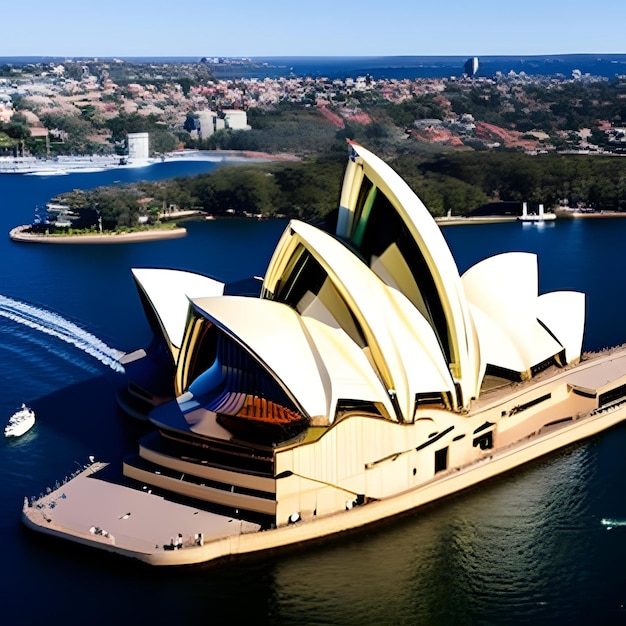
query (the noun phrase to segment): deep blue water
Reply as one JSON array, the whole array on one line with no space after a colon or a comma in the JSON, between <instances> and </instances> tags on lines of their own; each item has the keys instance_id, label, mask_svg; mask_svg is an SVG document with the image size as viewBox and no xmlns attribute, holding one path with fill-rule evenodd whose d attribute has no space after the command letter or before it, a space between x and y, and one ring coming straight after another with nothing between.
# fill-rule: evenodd
<instances>
[{"instance_id":1,"label":"deep blue water","mask_svg":"<svg viewBox=\"0 0 626 626\"><path fill-rule=\"evenodd\" d=\"M599 524L602 517L626 518L626 503L622 487L626 473L626 427L619 427L583 443L572 446L465 493L361 532L289 551L210 566L157 570L44 537L23 528L19 519L23 496L37 495L93 456L113 462L135 447L143 427L118 412L113 396L123 380L102 358L108 349L126 351L147 345L149 333L130 274L130 267L175 267L203 272L229 281L263 272L285 222L225 221L190 222L186 239L105 246L17 244L0 235L0 420L24 400L35 408L39 416L35 428L18 441L0 441L0 531L2 538L1 623L105 625L123 623L420 624L626 623L626 531L607 531ZM543 228L516 224L447 227L444 231L462 270L490 254L510 250L531 251L539 254L540 290L575 289L588 293L587 349L626 342L623 320L626 277L622 272L626 220L558 221ZM140 177L159 178L214 167L208 164L160 164L148 169L52 177L0 176L0 234L32 219L34 207L60 191ZM64 322L73 322L63 340L42 330L61 332Z\"/></svg>"},{"instance_id":2,"label":"deep blue water","mask_svg":"<svg viewBox=\"0 0 626 626\"><path fill-rule=\"evenodd\" d=\"M369 75L376 79L403 79L460 77L464 71L464 65L469 57L453 56L387 56L385 57L274 57L253 59L267 65L258 70L239 71L240 76L274 77L292 74L298 76L325 76L331 78L342 78ZM493 77L498 71L505 75L512 71L534 76L561 74L569 78L574 69L597 76L613 77L617 74L626 74L626 55L580 55L507 56L479 56L479 66L477 77ZM224 70L224 76L231 75L236 78L238 70ZM221 69L217 75L222 75Z\"/></svg>"},{"instance_id":3,"label":"deep blue water","mask_svg":"<svg viewBox=\"0 0 626 626\"><path fill-rule=\"evenodd\" d=\"M319 56L290 56L286 57L254 57L251 64L223 64L210 66L213 73L219 78L274 78L292 75L301 77L305 76L337 78L357 77L368 74L376 79L390 79L445 78L463 75L466 56L349 56L341 57ZM479 67L478 76L491 77L500 72L507 74L511 71L535 76L560 74L569 77L574 69L597 76L612 78L626 73L626 54L556 54L552 55L502 56L479 56ZM132 57L124 60L135 62L174 63L179 62L192 63L200 61L199 57ZM2 57L0 63L23 64L33 62L63 62L65 58L43 57Z\"/></svg>"}]
</instances>

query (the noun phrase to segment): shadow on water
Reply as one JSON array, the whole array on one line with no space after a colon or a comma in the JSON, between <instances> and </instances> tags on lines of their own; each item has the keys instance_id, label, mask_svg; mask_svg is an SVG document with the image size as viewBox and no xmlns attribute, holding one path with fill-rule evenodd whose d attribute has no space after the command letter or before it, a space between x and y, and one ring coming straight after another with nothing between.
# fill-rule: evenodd
<instances>
[{"instance_id":1,"label":"shadow on water","mask_svg":"<svg viewBox=\"0 0 626 626\"><path fill-rule=\"evenodd\" d=\"M135 447L137 433L140 427L145 427L144 423L128 418L119 407L116 400L116 392L126 384L123 375L111 373L89 379L56 391L33 402L33 406L37 412L39 424L45 427L49 434L63 439L64 442L73 442L101 458L108 457L118 458Z\"/></svg>"}]
</instances>

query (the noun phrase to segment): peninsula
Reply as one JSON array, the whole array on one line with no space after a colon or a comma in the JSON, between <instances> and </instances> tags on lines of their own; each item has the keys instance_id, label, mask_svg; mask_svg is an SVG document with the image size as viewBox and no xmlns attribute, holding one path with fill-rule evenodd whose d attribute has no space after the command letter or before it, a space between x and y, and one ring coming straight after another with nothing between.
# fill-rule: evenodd
<instances>
[{"instance_id":1,"label":"peninsula","mask_svg":"<svg viewBox=\"0 0 626 626\"><path fill-rule=\"evenodd\" d=\"M17 242L47 244L115 244L134 243L167 239L180 238L186 236L187 230L181 227L167 229L161 228L149 229L131 232L118 232L75 234L61 234L49 235L30 232L31 225L24 225L13 228L9 233L10 239Z\"/></svg>"}]
</instances>

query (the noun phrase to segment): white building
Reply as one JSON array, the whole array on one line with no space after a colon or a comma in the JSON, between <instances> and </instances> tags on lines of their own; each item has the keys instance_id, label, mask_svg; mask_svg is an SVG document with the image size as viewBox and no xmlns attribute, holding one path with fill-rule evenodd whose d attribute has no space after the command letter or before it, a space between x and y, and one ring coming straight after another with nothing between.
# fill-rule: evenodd
<instances>
[{"instance_id":1,"label":"white building","mask_svg":"<svg viewBox=\"0 0 626 626\"><path fill-rule=\"evenodd\" d=\"M202 138L207 138L213 134L216 130L216 126L217 112L208 110L204 110L197 113L200 126L199 133Z\"/></svg>"},{"instance_id":2,"label":"white building","mask_svg":"<svg viewBox=\"0 0 626 626\"><path fill-rule=\"evenodd\" d=\"M149 157L149 133L144 132L142 133L130 133L127 135L128 147L128 158L132 160L147 160Z\"/></svg>"},{"instance_id":3,"label":"white building","mask_svg":"<svg viewBox=\"0 0 626 626\"><path fill-rule=\"evenodd\" d=\"M207 138L217 131L225 129L240 130L250 130L251 128L247 122L247 112L240 110L224 110L219 112L208 110L204 110L197 113L200 124L200 134L202 138Z\"/></svg>"},{"instance_id":4,"label":"white building","mask_svg":"<svg viewBox=\"0 0 626 626\"><path fill-rule=\"evenodd\" d=\"M250 130L250 127L247 122L247 113L242 110L223 110L225 124L226 128L229 128L235 130Z\"/></svg>"},{"instance_id":5,"label":"white building","mask_svg":"<svg viewBox=\"0 0 626 626\"><path fill-rule=\"evenodd\" d=\"M128 413L150 421L153 429L140 440L137 453L123 458L123 476L142 488L92 478L106 465L96 464L37 501L25 499L22 519L32 529L160 565L190 564L281 547L352 529L410 510L462 490L626 420L626 347L581 357L585 315L585 294L567 291L539 292L537 256L513 251L479 261L461 275L439 226L407 183L375 154L352 142L333 233L296 219L287 224L255 293L202 275L177 269L137 268L132 273L154 336L148 349L129 353L121 360L130 384L117 399ZM95 520L106 520L107 536L88 537L83 510ZM184 550L165 543L171 534L173 518L184 539ZM110 513L133 509L132 517Z\"/></svg>"}]
</instances>

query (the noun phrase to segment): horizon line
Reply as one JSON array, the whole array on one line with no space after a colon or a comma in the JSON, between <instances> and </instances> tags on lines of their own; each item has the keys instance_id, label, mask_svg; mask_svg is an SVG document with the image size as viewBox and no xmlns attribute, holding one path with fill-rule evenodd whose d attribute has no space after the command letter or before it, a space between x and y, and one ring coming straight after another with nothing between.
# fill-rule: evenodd
<instances>
[{"instance_id":1,"label":"horizon line","mask_svg":"<svg viewBox=\"0 0 626 626\"><path fill-rule=\"evenodd\" d=\"M249 59L286 58L347 58L351 59L368 58L464 58L472 57L485 58L514 58L580 56L601 56L606 57L611 56L626 57L626 52L554 52L550 53L508 53L498 54L494 53L484 54L469 53L465 54L458 53L442 54L267 54L245 55L199 54L168 54L164 53L156 54L74 54L70 55L62 54L0 54L0 59L38 59L52 58L124 59L148 59L161 58L182 59L197 58Z\"/></svg>"}]
</instances>

